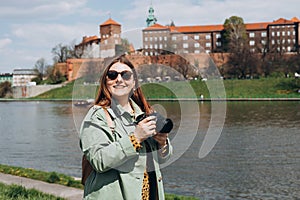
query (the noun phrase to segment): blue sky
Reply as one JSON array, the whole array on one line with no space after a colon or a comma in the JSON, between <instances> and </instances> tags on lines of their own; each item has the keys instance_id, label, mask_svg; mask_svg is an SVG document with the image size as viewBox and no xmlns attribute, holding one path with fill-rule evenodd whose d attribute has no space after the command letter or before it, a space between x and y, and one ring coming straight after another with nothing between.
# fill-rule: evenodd
<instances>
[{"instance_id":1,"label":"blue sky","mask_svg":"<svg viewBox=\"0 0 300 200\"><path fill-rule=\"evenodd\" d=\"M12 73L13 69L18 68L33 68L36 61L41 58L45 58L48 64L53 64L52 58L51 49L59 43L65 44L80 43L83 36L91 36L95 35L99 36L99 25L107 20L110 16L122 25L123 36L129 39L134 44L135 48L141 47L140 37L141 31L146 25L145 21L147 17L149 7L152 2L158 22L163 25L169 24L172 19L177 26L188 25L223 24L226 18L234 15L242 17L246 23L257 22L270 22L282 17L288 19L295 17L300 18L299 14L300 0L288 0L284 1L274 0L178 0L114 0L107 1L101 0L13 0L6 1L1 0L0 5L0 21L1 25L0 34L0 73Z\"/></svg>"}]
</instances>

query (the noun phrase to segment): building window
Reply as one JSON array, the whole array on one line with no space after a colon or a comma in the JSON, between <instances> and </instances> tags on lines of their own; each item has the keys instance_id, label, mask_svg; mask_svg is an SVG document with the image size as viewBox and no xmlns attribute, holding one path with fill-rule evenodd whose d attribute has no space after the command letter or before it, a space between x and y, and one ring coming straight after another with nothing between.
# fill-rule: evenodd
<instances>
[{"instance_id":1,"label":"building window","mask_svg":"<svg viewBox=\"0 0 300 200\"><path fill-rule=\"evenodd\" d=\"M153 47L151 43L150 45L150 49L154 48Z\"/></svg>"},{"instance_id":2,"label":"building window","mask_svg":"<svg viewBox=\"0 0 300 200\"><path fill-rule=\"evenodd\" d=\"M157 43L156 45L155 43L154 48L157 49L158 47Z\"/></svg>"},{"instance_id":3,"label":"building window","mask_svg":"<svg viewBox=\"0 0 300 200\"><path fill-rule=\"evenodd\" d=\"M172 41L176 41L177 37L176 39L176 36L172 36Z\"/></svg>"},{"instance_id":4,"label":"building window","mask_svg":"<svg viewBox=\"0 0 300 200\"><path fill-rule=\"evenodd\" d=\"M280 36L280 32L278 30L277 35L278 36Z\"/></svg>"},{"instance_id":5,"label":"building window","mask_svg":"<svg viewBox=\"0 0 300 200\"><path fill-rule=\"evenodd\" d=\"M252 38L256 37L255 36L255 33L251 32L250 34L249 32L249 37Z\"/></svg>"},{"instance_id":6,"label":"building window","mask_svg":"<svg viewBox=\"0 0 300 200\"><path fill-rule=\"evenodd\" d=\"M211 47L211 43L206 43L205 47L206 46L207 47Z\"/></svg>"},{"instance_id":7,"label":"building window","mask_svg":"<svg viewBox=\"0 0 300 200\"><path fill-rule=\"evenodd\" d=\"M211 39L211 35L209 34L208 34L204 37L207 39Z\"/></svg>"},{"instance_id":8,"label":"building window","mask_svg":"<svg viewBox=\"0 0 300 200\"><path fill-rule=\"evenodd\" d=\"M216 38L219 39L217 38L221 38L221 34L217 33L219 34L216 34Z\"/></svg>"},{"instance_id":9,"label":"building window","mask_svg":"<svg viewBox=\"0 0 300 200\"><path fill-rule=\"evenodd\" d=\"M219 47L222 45L221 42L216 42L216 46Z\"/></svg>"},{"instance_id":10,"label":"building window","mask_svg":"<svg viewBox=\"0 0 300 200\"><path fill-rule=\"evenodd\" d=\"M289 45L287 48L288 53L289 52L291 52L291 47Z\"/></svg>"},{"instance_id":11,"label":"building window","mask_svg":"<svg viewBox=\"0 0 300 200\"><path fill-rule=\"evenodd\" d=\"M183 48L188 48L188 43L183 43Z\"/></svg>"},{"instance_id":12,"label":"building window","mask_svg":"<svg viewBox=\"0 0 300 200\"><path fill-rule=\"evenodd\" d=\"M194 46L195 48L199 48L200 46L200 44L199 43L195 43Z\"/></svg>"},{"instance_id":13,"label":"building window","mask_svg":"<svg viewBox=\"0 0 300 200\"><path fill-rule=\"evenodd\" d=\"M261 44L266 45L266 41L264 39L263 41L262 39Z\"/></svg>"},{"instance_id":14,"label":"building window","mask_svg":"<svg viewBox=\"0 0 300 200\"><path fill-rule=\"evenodd\" d=\"M164 36L164 40L167 41L167 36Z\"/></svg>"},{"instance_id":15,"label":"building window","mask_svg":"<svg viewBox=\"0 0 300 200\"><path fill-rule=\"evenodd\" d=\"M261 37L266 37L267 35L267 33L266 32L262 32L261 35Z\"/></svg>"},{"instance_id":16,"label":"building window","mask_svg":"<svg viewBox=\"0 0 300 200\"><path fill-rule=\"evenodd\" d=\"M195 50L194 53L199 54L200 52L200 50Z\"/></svg>"},{"instance_id":17,"label":"building window","mask_svg":"<svg viewBox=\"0 0 300 200\"><path fill-rule=\"evenodd\" d=\"M148 49L148 45L145 45L145 49Z\"/></svg>"},{"instance_id":18,"label":"building window","mask_svg":"<svg viewBox=\"0 0 300 200\"><path fill-rule=\"evenodd\" d=\"M151 42L153 39L151 36L150 38L149 38Z\"/></svg>"},{"instance_id":19,"label":"building window","mask_svg":"<svg viewBox=\"0 0 300 200\"><path fill-rule=\"evenodd\" d=\"M289 31L287 31L287 35L290 36L291 34L291 32Z\"/></svg>"},{"instance_id":20,"label":"building window","mask_svg":"<svg viewBox=\"0 0 300 200\"><path fill-rule=\"evenodd\" d=\"M159 44L159 48L162 49L163 47L163 45L161 44Z\"/></svg>"},{"instance_id":21,"label":"building window","mask_svg":"<svg viewBox=\"0 0 300 200\"><path fill-rule=\"evenodd\" d=\"M283 36L285 36L285 32L283 30L282 35Z\"/></svg>"},{"instance_id":22,"label":"building window","mask_svg":"<svg viewBox=\"0 0 300 200\"><path fill-rule=\"evenodd\" d=\"M272 36L275 36L275 32L272 32Z\"/></svg>"},{"instance_id":23,"label":"building window","mask_svg":"<svg viewBox=\"0 0 300 200\"><path fill-rule=\"evenodd\" d=\"M188 40L188 36L184 35L186 36L183 36L183 40Z\"/></svg>"},{"instance_id":24,"label":"building window","mask_svg":"<svg viewBox=\"0 0 300 200\"><path fill-rule=\"evenodd\" d=\"M173 48L176 49L177 48L177 44L173 44Z\"/></svg>"},{"instance_id":25,"label":"building window","mask_svg":"<svg viewBox=\"0 0 300 200\"><path fill-rule=\"evenodd\" d=\"M160 35L159 40L160 41L162 41L162 37Z\"/></svg>"},{"instance_id":26,"label":"building window","mask_svg":"<svg viewBox=\"0 0 300 200\"><path fill-rule=\"evenodd\" d=\"M254 46L255 45L255 41L252 40L249 42L250 46Z\"/></svg>"},{"instance_id":27,"label":"building window","mask_svg":"<svg viewBox=\"0 0 300 200\"><path fill-rule=\"evenodd\" d=\"M197 40L201 39L200 38L199 35L194 35L194 39Z\"/></svg>"},{"instance_id":28,"label":"building window","mask_svg":"<svg viewBox=\"0 0 300 200\"><path fill-rule=\"evenodd\" d=\"M149 38L145 37L145 41L148 41L148 39Z\"/></svg>"},{"instance_id":29,"label":"building window","mask_svg":"<svg viewBox=\"0 0 300 200\"><path fill-rule=\"evenodd\" d=\"M208 53L212 52L209 50L204 51L207 53Z\"/></svg>"}]
</instances>

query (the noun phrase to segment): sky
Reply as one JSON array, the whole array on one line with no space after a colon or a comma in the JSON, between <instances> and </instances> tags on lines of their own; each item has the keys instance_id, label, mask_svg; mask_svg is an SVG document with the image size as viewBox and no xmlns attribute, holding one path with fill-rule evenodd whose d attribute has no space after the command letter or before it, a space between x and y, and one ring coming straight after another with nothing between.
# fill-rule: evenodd
<instances>
[{"instance_id":1,"label":"sky","mask_svg":"<svg viewBox=\"0 0 300 200\"><path fill-rule=\"evenodd\" d=\"M290 19L294 17L300 18L299 12L300 0L246 0L151 0L45 0L0 0L0 73L12 73L14 69L20 68L27 69L32 69L39 58L45 58L47 64L53 64L53 56L51 52L52 48L59 44L67 45L78 44L82 41L83 36L99 36L99 25L106 21L110 17L114 20L122 25L122 37L128 39L133 44L136 49L141 47L141 30L146 27L146 20L148 13L148 9L152 5L155 11L154 13L160 25L166 25L173 21L176 26L219 24L223 24L226 18L233 16L238 16L243 18L245 23L266 22L271 22L280 18Z\"/></svg>"}]
</instances>

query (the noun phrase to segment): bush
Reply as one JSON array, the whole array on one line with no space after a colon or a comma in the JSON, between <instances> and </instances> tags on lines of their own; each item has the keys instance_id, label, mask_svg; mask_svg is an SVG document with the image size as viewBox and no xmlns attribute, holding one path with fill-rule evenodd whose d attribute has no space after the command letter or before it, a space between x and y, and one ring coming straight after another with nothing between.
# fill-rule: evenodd
<instances>
[{"instance_id":1,"label":"bush","mask_svg":"<svg viewBox=\"0 0 300 200\"><path fill-rule=\"evenodd\" d=\"M51 172L51 173L48 178L47 181L47 182L52 183L58 183L60 180L60 178L56 172Z\"/></svg>"},{"instance_id":2,"label":"bush","mask_svg":"<svg viewBox=\"0 0 300 200\"><path fill-rule=\"evenodd\" d=\"M11 93L12 95L12 90L11 83L7 81L6 81L0 84L0 98L3 98L9 96Z\"/></svg>"}]
</instances>

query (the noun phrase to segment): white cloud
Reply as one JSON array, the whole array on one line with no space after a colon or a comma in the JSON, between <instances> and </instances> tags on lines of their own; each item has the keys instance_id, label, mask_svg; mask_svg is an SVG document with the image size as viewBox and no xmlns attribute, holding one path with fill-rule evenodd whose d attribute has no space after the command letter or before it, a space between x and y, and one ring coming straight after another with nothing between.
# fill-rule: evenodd
<instances>
[{"instance_id":1,"label":"white cloud","mask_svg":"<svg viewBox=\"0 0 300 200\"><path fill-rule=\"evenodd\" d=\"M16 19L20 20L29 19L39 20L44 19L56 19L62 16L73 14L81 11L81 10L86 4L87 0L65 0L61 1L57 0L49 1L18 1L18 3L14 0L12 1L8 1L5 3L1 3L0 10L0 17L3 19Z\"/></svg>"},{"instance_id":2,"label":"white cloud","mask_svg":"<svg viewBox=\"0 0 300 200\"><path fill-rule=\"evenodd\" d=\"M20 24L12 26L12 33L17 39L21 39L22 43L26 44L30 46L37 46L35 45L43 46L47 46L52 45L54 46L59 43L67 43L75 39L76 39L78 43L80 39L87 33L92 33L96 25L90 24L62 25L64 24L48 24L46 25L42 23L33 23L29 24ZM96 35L99 32L95 32Z\"/></svg>"},{"instance_id":3,"label":"white cloud","mask_svg":"<svg viewBox=\"0 0 300 200\"><path fill-rule=\"evenodd\" d=\"M3 38L5 39L0 39L0 50L7 46L8 45L12 43L12 40L8 38Z\"/></svg>"}]
</instances>

